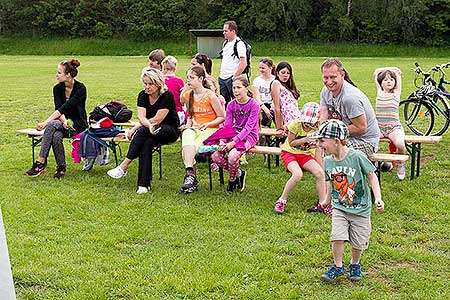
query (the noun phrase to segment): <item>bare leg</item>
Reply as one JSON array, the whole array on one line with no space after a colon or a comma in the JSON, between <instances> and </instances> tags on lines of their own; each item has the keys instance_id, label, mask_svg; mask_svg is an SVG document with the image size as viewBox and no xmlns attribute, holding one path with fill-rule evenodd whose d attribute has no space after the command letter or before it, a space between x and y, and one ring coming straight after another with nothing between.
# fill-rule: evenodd
<instances>
[{"instance_id":1,"label":"bare leg","mask_svg":"<svg viewBox=\"0 0 450 300\"><path fill-rule=\"evenodd\" d=\"M281 199L286 200L290 193L301 180L303 175L302 169L300 167L297 162L293 161L288 164L287 169L291 172L291 176L287 182L286 182L282 195L281 194Z\"/></svg>"},{"instance_id":2,"label":"bare leg","mask_svg":"<svg viewBox=\"0 0 450 300\"><path fill-rule=\"evenodd\" d=\"M393 131L388 135L389 140L390 140L393 142L397 149L397 153L403 154L406 153L406 149L404 141L404 137L405 135L403 130L401 129L397 129Z\"/></svg>"},{"instance_id":3,"label":"bare leg","mask_svg":"<svg viewBox=\"0 0 450 300\"><path fill-rule=\"evenodd\" d=\"M184 161L185 167L186 168L195 166L194 165L194 160L196 152L196 149L194 145L186 145L188 146L184 146L182 150L182 156Z\"/></svg>"},{"instance_id":4,"label":"bare leg","mask_svg":"<svg viewBox=\"0 0 450 300\"><path fill-rule=\"evenodd\" d=\"M325 181L324 172L320 165L317 161L313 160L311 160L304 164L303 168L308 171L312 173L316 178L316 189L318 193L319 201L325 202L326 198L326 186Z\"/></svg>"},{"instance_id":5,"label":"bare leg","mask_svg":"<svg viewBox=\"0 0 450 300\"><path fill-rule=\"evenodd\" d=\"M343 263L342 261L343 257L344 249L344 241L342 240L332 241L332 247L334 263L337 267L342 267Z\"/></svg>"},{"instance_id":6,"label":"bare leg","mask_svg":"<svg viewBox=\"0 0 450 300\"><path fill-rule=\"evenodd\" d=\"M356 249L352 247L351 254L351 264L359 264L360 260L360 257L362 253L362 250L358 249Z\"/></svg>"},{"instance_id":7,"label":"bare leg","mask_svg":"<svg viewBox=\"0 0 450 300\"><path fill-rule=\"evenodd\" d=\"M132 161L133 160L131 160L127 158L126 158L121 162L120 166L124 172L127 172L127 170L129 166Z\"/></svg>"}]
</instances>

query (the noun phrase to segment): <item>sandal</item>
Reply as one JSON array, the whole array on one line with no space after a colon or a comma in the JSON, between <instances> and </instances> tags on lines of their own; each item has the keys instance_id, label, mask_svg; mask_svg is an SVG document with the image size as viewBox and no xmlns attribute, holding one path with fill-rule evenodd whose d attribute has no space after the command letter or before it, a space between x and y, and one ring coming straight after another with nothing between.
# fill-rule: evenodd
<instances>
[{"instance_id":1,"label":"sandal","mask_svg":"<svg viewBox=\"0 0 450 300\"><path fill-rule=\"evenodd\" d=\"M127 175L127 171L126 173L119 165L115 168L108 171L107 174L111 177L117 179L121 178Z\"/></svg>"}]
</instances>

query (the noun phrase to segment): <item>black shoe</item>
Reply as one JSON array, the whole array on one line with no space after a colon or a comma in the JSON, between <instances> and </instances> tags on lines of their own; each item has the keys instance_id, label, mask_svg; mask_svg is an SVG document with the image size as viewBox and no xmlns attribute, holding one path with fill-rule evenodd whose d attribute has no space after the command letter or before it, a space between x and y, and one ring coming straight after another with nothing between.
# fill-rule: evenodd
<instances>
[{"instance_id":1,"label":"black shoe","mask_svg":"<svg viewBox=\"0 0 450 300\"><path fill-rule=\"evenodd\" d=\"M64 166L58 166L54 175L53 178L60 179L65 176L66 171L66 167Z\"/></svg>"},{"instance_id":2,"label":"black shoe","mask_svg":"<svg viewBox=\"0 0 450 300\"><path fill-rule=\"evenodd\" d=\"M317 203L313 205L306 210L307 213L319 213L321 212L319 208L319 202L317 202Z\"/></svg>"},{"instance_id":3,"label":"black shoe","mask_svg":"<svg viewBox=\"0 0 450 300\"><path fill-rule=\"evenodd\" d=\"M384 172L388 172L392 170L393 168L393 164L389 162L383 162L381 165L381 171Z\"/></svg>"},{"instance_id":4,"label":"black shoe","mask_svg":"<svg viewBox=\"0 0 450 300\"><path fill-rule=\"evenodd\" d=\"M195 175L189 174L187 174L184 179L183 185L179 191L181 193L191 193L198 190L198 181Z\"/></svg>"},{"instance_id":5,"label":"black shoe","mask_svg":"<svg viewBox=\"0 0 450 300\"><path fill-rule=\"evenodd\" d=\"M45 164L38 161L35 161L35 163L33 163L33 165L25 174L31 177L37 177L44 173L45 171Z\"/></svg>"},{"instance_id":6,"label":"black shoe","mask_svg":"<svg viewBox=\"0 0 450 300\"><path fill-rule=\"evenodd\" d=\"M233 180L235 181L229 181L228 184L226 191L227 194L231 194L236 190L238 182L238 179Z\"/></svg>"},{"instance_id":7,"label":"black shoe","mask_svg":"<svg viewBox=\"0 0 450 300\"><path fill-rule=\"evenodd\" d=\"M237 177L236 181L237 183L237 188L242 192L245 188L245 183L246 175L247 175L246 171L242 170L241 171L241 175Z\"/></svg>"}]
</instances>

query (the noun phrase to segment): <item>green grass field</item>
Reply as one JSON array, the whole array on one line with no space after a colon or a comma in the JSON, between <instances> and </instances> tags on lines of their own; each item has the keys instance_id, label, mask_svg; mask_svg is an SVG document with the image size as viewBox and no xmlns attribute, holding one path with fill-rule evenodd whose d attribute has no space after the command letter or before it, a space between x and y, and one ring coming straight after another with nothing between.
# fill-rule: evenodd
<instances>
[{"instance_id":1,"label":"green grass field","mask_svg":"<svg viewBox=\"0 0 450 300\"><path fill-rule=\"evenodd\" d=\"M318 278L333 261L329 239L331 218L324 215L311 215L304 212L317 198L312 176L308 173L289 199L286 213L281 216L273 214L273 206L289 176L282 167L267 170L262 156L249 157L247 188L242 194L225 195L225 187L219 186L216 173L213 192L208 190L207 165L198 164L200 191L190 195L176 194L184 176L179 143L163 148L163 180L152 181L152 193L136 196L137 164L133 164L127 177L115 181L106 175L107 167L96 166L88 173L70 161L70 146L66 141L68 168L66 177L59 181L52 178L55 164L51 153L46 174L38 178L28 178L22 174L31 166L30 140L25 136L15 134L16 129L33 127L53 111L52 88L54 84L57 63L72 56L0 56L0 127L0 203L2 208L15 284L18 299L337 299L449 299L450 240L448 236L449 210L449 134L444 135L443 142L435 146L423 146L421 177L414 180L397 181L395 172L382 174L382 194L387 208L384 214L373 213L373 231L369 248L362 256L362 266L366 276L362 282L352 283L346 278L335 284L325 284ZM88 88L88 112L97 104L114 99L122 100L135 111L136 98L141 86L139 79L141 68L148 62L146 57L76 56L81 62L79 78ZM399 66L403 71L403 97L413 91L413 72L408 71L416 59L427 69L433 65L446 62L447 58L344 58L343 62L355 82L372 100L376 96L372 73L378 66ZM294 65L294 76L301 93L300 104L310 101L318 101L322 86L320 68L323 57L273 57L277 62L286 59ZM179 60L178 76L183 77L191 59L183 55ZM219 61L214 60L214 74L218 75ZM349 249L347 244L345 262L349 262ZM257 71L255 56L253 68L254 77ZM155 160L154 173L159 171Z\"/></svg>"}]
</instances>

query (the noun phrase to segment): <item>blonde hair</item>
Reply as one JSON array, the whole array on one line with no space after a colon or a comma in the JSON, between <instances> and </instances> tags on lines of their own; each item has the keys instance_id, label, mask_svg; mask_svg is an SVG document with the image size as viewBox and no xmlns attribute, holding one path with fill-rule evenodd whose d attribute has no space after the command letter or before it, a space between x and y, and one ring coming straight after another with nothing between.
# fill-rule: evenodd
<instances>
[{"instance_id":1,"label":"blonde hair","mask_svg":"<svg viewBox=\"0 0 450 300\"><path fill-rule=\"evenodd\" d=\"M175 71L176 69L177 63L177 59L173 56L168 56L164 58L161 64L163 67L163 69L170 71Z\"/></svg>"},{"instance_id":2,"label":"blonde hair","mask_svg":"<svg viewBox=\"0 0 450 300\"><path fill-rule=\"evenodd\" d=\"M166 85L164 83L164 79L163 74L160 70L153 68L146 68L145 70L144 68L142 75L141 74L141 79L145 86L144 77L147 77L150 81L150 83L156 85L159 89L159 95L160 95L166 91L167 89Z\"/></svg>"}]
</instances>

